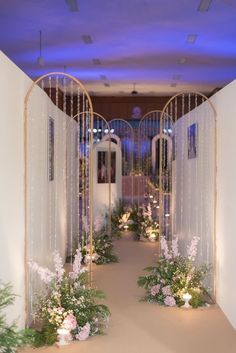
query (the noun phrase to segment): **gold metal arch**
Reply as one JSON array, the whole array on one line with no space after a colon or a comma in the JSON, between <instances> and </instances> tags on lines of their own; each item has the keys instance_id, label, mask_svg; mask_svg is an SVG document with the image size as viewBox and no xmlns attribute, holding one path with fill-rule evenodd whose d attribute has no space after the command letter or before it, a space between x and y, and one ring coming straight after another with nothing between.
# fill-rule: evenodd
<instances>
[{"instance_id":1,"label":"gold metal arch","mask_svg":"<svg viewBox=\"0 0 236 353\"><path fill-rule=\"evenodd\" d=\"M91 99L86 89L82 83L78 79L73 76L63 72L50 72L38 78L32 83L27 92L25 96L24 103L24 207L25 211L24 218L25 234L24 238L25 242L24 249L25 275L25 321L28 326L28 316L29 312L28 295L29 275L28 270L28 243L29 239L28 230L28 220L29 222L28 213L28 171L27 166L29 150L28 149L28 108L29 100L34 89L43 79L58 76L69 78L74 83L79 86L86 98L88 102L90 117L89 121L90 123L90 128L93 129L93 107ZM93 182L92 178L93 174L93 139L91 136L90 143L90 152L89 167L90 171L89 176L89 197L92 201L93 193ZM91 206L89 210L90 228L90 234L89 236L92 240L93 232L93 209ZM92 269L90 266L90 282L90 286L92 283Z\"/></svg>"},{"instance_id":2,"label":"gold metal arch","mask_svg":"<svg viewBox=\"0 0 236 353\"><path fill-rule=\"evenodd\" d=\"M169 99L165 105L162 111L161 116L161 122L167 113L168 107L176 98L180 97L184 97L184 95L193 96L198 96L208 103L212 110L214 122L214 161L215 159L214 168L214 202L213 227L212 251L213 257L212 272L213 270L213 291L212 295L214 302L216 299L216 243L216 220L217 198L217 113L215 108L211 101L207 96L200 92L196 91L181 91ZM160 189L160 193L163 193L162 186L161 184ZM160 131L163 137L163 132L161 127ZM161 203L163 201L161 196ZM162 170L162 162L161 164L161 168ZM174 124L175 121L172 119ZM160 174L162 172L160 169ZM200 104L196 105L199 106ZM161 150L160 153L161 156ZM161 223L160 226L161 228Z\"/></svg>"},{"instance_id":3,"label":"gold metal arch","mask_svg":"<svg viewBox=\"0 0 236 353\"><path fill-rule=\"evenodd\" d=\"M134 146L134 130L132 126L128 121L121 118L117 118L119 119L113 119L109 121L110 129L113 123L114 124L117 122L123 123L129 128L131 137L131 141L133 148ZM133 173L134 169L134 154L132 151L131 156L131 190L131 199L132 205L134 202L134 177ZM119 135L118 136L119 138ZM122 142L121 143L122 145Z\"/></svg>"}]
</instances>

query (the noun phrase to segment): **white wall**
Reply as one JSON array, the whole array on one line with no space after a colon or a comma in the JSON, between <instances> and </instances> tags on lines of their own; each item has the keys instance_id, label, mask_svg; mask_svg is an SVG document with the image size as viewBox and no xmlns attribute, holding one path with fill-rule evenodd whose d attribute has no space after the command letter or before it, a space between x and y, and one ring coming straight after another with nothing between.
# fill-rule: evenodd
<instances>
[{"instance_id":1,"label":"white wall","mask_svg":"<svg viewBox=\"0 0 236 353\"><path fill-rule=\"evenodd\" d=\"M212 173L214 160L214 141L212 119L204 119L207 102L188 115L179 120L176 125L177 135L178 133L177 158L173 165L177 177L174 189L176 216L175 222L176 233L187 240L182 241L181 245L185 247L190 234L200 235L201 239L200 251L203 260L207 258L211 248L212 219L214 208L213 179ZM217 196L216 219L216 298L217 302L235 329L236 329L236 304L235 300L236 286L235 257L236 250L235 222L236 206L236 191L235 187L236 173L236 140L235 136L236 126L236 105L235 101L236 89L236 80L212 96L211 101L216 111L217 123L217 151L216 155L217 167ZM200 124L199 135L199 158L190 160L187 159L187 135L186 130L189 125L196 121Z\"/></svg>"},{"instance_id":2,"label":"white wall","mask_svg":"<svg viewBox=\"0 0 236 353\"><path fill-rule=\"evenodd\" d=\"M186 254L187 246L190 243L193 236L200 236L199 249L197 259L198 262L206 262L210 264L213 260L212 256L213 244L214 222L215 173L214 132L215 120L213 111L209 103L204 103L180 119L176 122L174 128L176 139L176 159L173 163L173 203L174 219L173 223L174 233L179 236L182 253ZM188 127L194 123L197 123L197 158L188 159ZM210 278L207 285L212 285Z\"/></svg>"},{"instance_id":3,"label":"white wall","mask_svg":"<svg viewBox=\"0 0 236 353\"><path fill-rule=\"evenodd\" d=\"M66 255L67 223L66 182L66 174L67 162L66 158L67 136L67 122L70 118L54 105L49 98L46 93L36 86L33 90L28 103L28 163L27 161L29 178L28 181L28 255L29 259L35 261L42 266L53 268L53 263L52 254L57 248L64 260ZM49 117L54 119L55 132L54 141L54 180L49 181L48 174L48 125ZM33 305L35 301L35 295L44 288L43 284L35 274L30 272L29 285L29 299L32 312L33 310Z\"/></svg>"},{"instance_id":4,"label":"white wall","mask_svg":"<svg viewBox=\"0 0 236 353\"><path fill-rule=\"evenodd\" d=\"M10 321L19 317L19 326L24 327L24 303L25 291L24 278L25 274L24 241L25 232L24 223L24 118L24 102L25 94L33 82L0 51L0 71L1 75L0 102L0 161L1 165L0 184L0 277L3 281L12 283L14 292L18 295L14 306L7 311L7 316ZM29 106L33 129L30 135L29 176L29 203L32 207L30 208L29 241L29 249L30 257L43 265L51 266L51 250L57 247L65 256L66 217L65 208L66 203L65 172L64 168L66 164L64 160L65 154L65 144L63 144L64 124L66 117L53 104L49 103L48 97L40 89L36 89L33 93ZM55 162L56 166L55 177L57 181L48 182L47 177L47 124L48 114L56 119L56 132L55 141L56 153ZM57 196L57 205L55 208L54 192Z\"/></svg>"},{"instance_id":5,"label":"white wall","mask_svg":"<svg viewBox=\"0 0 236 353\"><path fill-rule=\"evenodd\" d=\"M96 182L98 177L97 172L98 161L97 159L98 155L98 151L109 151L109 141L102 141L95 145L93 158L94 162L94 179L93 177L94 182L93 186L94 190L94 197L93 201L94 209L94 218L100 214L103 215L108 211L109 203L109 184L104 184ZM122 174L121 159L121 150L119 146L111 141L111 152L116 151L116 183L111 183L111 203L113 207L116 203L120 200L122 195L121 187L122 177L121 172Z\"/></svg>"},{"instance_id":6,"label":"white wall","mask_svg":"<svg viewBox=\"0 0 236 353\"><path fill-rule=\"evenodd\" d=\"M235 188L236 174L236 103L235 99L236 95L236 79L213 96L211 100L215 107L217 112L217 203L216 226L217 263L217 302L228 318L236 330L236 303L235 299L236 287L236 270L235 272L236 248L235 221L236 209L236 188Z\"/></svg>"},{"instance_id":7,"label":"white wall","mask_svg":"<svg viewBox=\"0 0 236 353\"><path fill-rule=\"evenodd\" d=\"M24 324L24 234L24 160L23 127L23 108L24 97L27 89L31 83L30 79L0 52L0 71L1 75L0 100L0 162L1 166L0 179L0 260L0 278L5 282L12 282L14 293L20 296L16 298L15 305L8 310L7 315L9 320L15 319L19 316L19 323L22 328Z\"/></svg>"}]
</instances>

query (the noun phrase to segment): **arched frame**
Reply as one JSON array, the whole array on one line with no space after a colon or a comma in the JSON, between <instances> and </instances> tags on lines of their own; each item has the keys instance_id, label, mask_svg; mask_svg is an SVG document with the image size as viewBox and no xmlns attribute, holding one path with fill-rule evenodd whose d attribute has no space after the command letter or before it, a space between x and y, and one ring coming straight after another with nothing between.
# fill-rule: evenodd
<instances>
[{"instance_id":1,"label":"arched frame","mask_svg":"<svg viewBox=\"0 0 236 353\"><path fill-rule=\"evenodd\" d=\"M28 290L29 280L28 263L29 259L28 254L28 244L29 240L28 227L29 218L28 211L28 181L29 177L28 172L28 157L29 153L28 142L29 131L28 127L29 119L28 107L30 98L35 87L37 87L40 82L47 78L53 77L55 76L70 79L73 84L77 85L87 100L89 109L89 124L91 129L93 130L93 108L92 104L91 99L84 86L77 78L66 73L58 72L50 72L40 77L34 81L28 90L25 97L24 102L24 202L25 214L24 218L25 230L25 243L24 250L25 272L25 321L27 322L29 312L28 301ZM89 250L90 254L89 273L89 277L90 285L92 285L92 254L93 250L92 246L93 238L93 207L89 207L89 221L90 219L89 236L90 248ZM89 197L92 202L93 196L93 140L92 135L89 142L90 149L89 160Z\"/></svg>"},{"instance_id":2,"label":"arched frame","mask_svg":"<svg viewBox=\"0 0 236 353\"><path fill-rule=\"evenodd\" d=\"M207 102L212 110L214 122L214 182L214 201L213 224L213 230L212 249L212 253L213 257L212 262L212 277L213 281L212 286L212 298L215 302L216 298L216 220L217 198L217 114L214 106L210 100L207 96L199 92L191 91L182 91L170 98L165 105L161 113L161 123L162 124L165 116L170 114L171 115L168 109L170 107L171 103L175 101L179 96L182 101L182 115L183 117L186 113L183 106L184 104L184 97L185 95L189 97L189 112L191 107L190 97L192 96L198 97L202 98L202 103ZM161 178L160 179L161 182L160 187L160 200L161 202L160 207L163 208L163 188ZM163 139L163 126L161 125L160 132L160 138ZM178 120L172 119L173 123L174 123ZM160 175L162 172L162 166L161 164ZM162 222L160 222L160 227L162 226ZM174 108L177 109L176 103ZM195 107L196 108L199 104L196 104Z\"/></svg>"}]
</instances>

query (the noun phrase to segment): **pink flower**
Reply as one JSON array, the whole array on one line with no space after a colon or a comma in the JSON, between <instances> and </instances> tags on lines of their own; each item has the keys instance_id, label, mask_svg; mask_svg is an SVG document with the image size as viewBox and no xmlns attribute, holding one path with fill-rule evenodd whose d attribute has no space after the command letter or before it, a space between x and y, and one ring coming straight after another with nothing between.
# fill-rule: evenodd
<instances>
[{"instance_id":1,"label":"pink flower","mask_svg":"<svg viewBox=\"0 0 236 353\"><path fill-rule=\"evenodd\" d=\"M172 294L170 286L169 285L162 288L162 293L166 296L171 296Z\"/></svg>"},{"instance_id":2,"label":"pink flower","mask_svg":"<svg viewBox=\"0 0 236 353\"><path fill-rule=\"evenodd\" d=\"M47 268L40 267L36 262L31 261L30 263L29 261L29 265L32 270L32 271L37 272L40 277L40 278L45 284L49 284L55 277L55 274L52 272Z\"/></svg>"},{"instance_id":3,"label":"pink flower","mask_svg":"<svg viewBox=\"0 0 236 353\"><path fill-rule=\"evenodd\" d=\"M81 271L81 267L82 255L80 249L77 249L76 252L73 264L73 272L70 272L69 275L72 279L76 279L79 275Z\"/></svg>"},{"instance_id":4,"label":"pink flower","mask_svg":"<svg viewBox=\"0 0 236 353\"><path fill-rule=\"evenodd\" d=\"M173 257L177 257L181 254L179 254L178 243L178 239L176 236L174 239L173 237L172 244L172 251Z\"/></svg>"},{"instance_id":5,"label":"pink flower","mask_svg":"<svg viewBox=\"0 0 236 353\"><path fill-rule=\"evenodd\" d=\"M54 266L56 271L57 279L60 283L61 282L64 274L65 272L64 268L63 267L62 259L58 251L57 250L53 252L53 256Z\"/></svg>"},{"instance_id":6,"label":"pink flower","mask_svg":"<svg viewBox=\"0 0 236 353\"><path fill-rule=\"evenodd\" d=\"M166 260L170 260L172 257L169 251L167 241L165 238L165 237L162 236L160 239L161 249L163 252L164 257Z\"/></svg>"},{"instance_id":7,"label":"pink flower","mask_svg":"<svg viewBox=\"0 0 236 353\"><path fill-rule=\"evenodd\" d=\"M196 257L197 253L197 246L200 239L199 237L195 236L194 236L191 242L190 246L187 247L187 255L189 260L194 261Z\"/></svg>"},{"instance_id":8,"label":"pink flower","mask_svg":"<svg viewBox=\"0 0 236 353\"><path fill-rule=\"evenodd\" d=\"M166 296L164 300L165 305L168 306L172 307L176 306L176 302L174 298L175 297L170 296Z\"/></svg>"},{"instance_id":9,"label":"pink flower","mask_svg":"<svg viewBox=\"0 0 236 353\"><path fill-rule=\"evenodd\" d=\"M152 286L150 291L152 296L154 296L159 293L160 289L160 284L156 284L158 285L154 285L153 288Z\"/></svg>"},{"instance_id":10,"label":"pink flower","mask_svg":"<svg viewBox=\"0 0 236 353\"><path fill-rule=\"evenodd\" d=\"M77 327L77 323L76 318L73 314L70 314L64 319L63 323L63 327L71 331L72 330L73 330Z\"/></svg>"},{"instance_id":11,"label":"pink flower","mask_svg":"<svg viewBox=\"0 0 236 353\"><path fill-rule=\"evenodd\" d=\"M90 332L90 324L88 323L87 322L85 326L81 328L80 332L75 336L76 339L82 341L82 340L86 340L89 336Z\"/></svg>"}]
</instances>

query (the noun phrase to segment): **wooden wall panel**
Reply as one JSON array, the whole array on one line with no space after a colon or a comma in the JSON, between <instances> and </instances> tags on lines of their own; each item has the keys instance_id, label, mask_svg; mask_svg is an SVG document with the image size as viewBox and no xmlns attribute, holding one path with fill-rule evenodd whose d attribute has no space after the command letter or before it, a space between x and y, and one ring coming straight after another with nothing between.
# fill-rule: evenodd
<instances>
[{"instance_id":1,"label":"wooden wall panel","mask_svg":"<svg viewBox=\"0 0 236 353\"><path fill-rule=\"evenodd\" d=\"M109 120L116 118L130 119L132 113L133 107L138 106L140 107L142 112L142 116L152 110L162 110L164 106L170 97L164 96L166 97L157 97L159 96L153 97L131 96L127 97L127 96L123 97L103 96L92 96L91 98L92 100L94 111L100 114Z\"/></svg>"}]
</instances>

